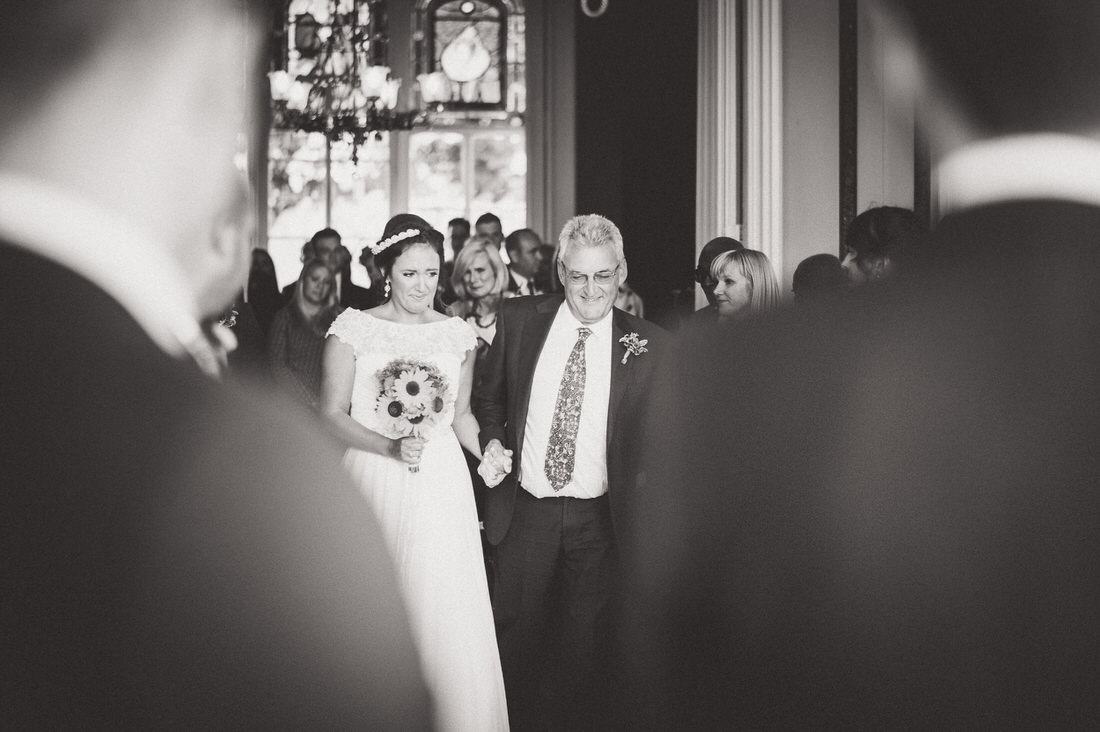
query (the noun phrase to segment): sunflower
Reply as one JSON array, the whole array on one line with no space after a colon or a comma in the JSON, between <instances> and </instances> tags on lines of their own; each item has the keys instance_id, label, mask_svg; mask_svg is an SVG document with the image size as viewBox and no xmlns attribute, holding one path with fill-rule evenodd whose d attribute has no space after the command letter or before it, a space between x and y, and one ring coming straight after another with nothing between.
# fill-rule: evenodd
<instances>
[{"instance_id":1,"label":"sunflower","mask_svg":"<svg viewBox=\"0 0 1100 732\"><path fill-rule=\"evenodd\" d=\"M394 382L394 388L397 398L409 407L423 408L432 396L432 387L429 373L421 368L413 368L401 372Z\"/></svg>"}]
</instances>

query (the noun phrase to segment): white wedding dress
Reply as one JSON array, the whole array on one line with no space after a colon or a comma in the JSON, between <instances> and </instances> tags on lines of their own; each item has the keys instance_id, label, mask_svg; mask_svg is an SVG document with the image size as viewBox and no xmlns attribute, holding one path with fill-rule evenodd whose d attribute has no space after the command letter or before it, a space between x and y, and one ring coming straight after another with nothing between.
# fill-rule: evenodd
<instances>
[{"instance_id":1,"label":"white wedding dress","mask_svg":"<svg viewBox=\"0 0 1100 732\"><path fill-rule=\"evenodd\" d=\"M445 389L428 389L426 402L439 410L431 413L435 424L425 429L427 441L417 473L396 459L351 449L344 460L360 488L375 509L395 560L424 674L435 701L436 729L444 731L488 732L508 729L507 709L472 487L465 458L451 425L462 360L476 346L476 339L468 324L457 318L425 324L402 324L386 321L350 308L337 318L328 332L353 348L357 360L350 415L371 430L393 437L403 436L394 426L404 424L385 409L395 399L381 396L388 375L391 395L395 381L407 398L411 380L425 386L431 376Z\"/></svg>"}]
</instances>

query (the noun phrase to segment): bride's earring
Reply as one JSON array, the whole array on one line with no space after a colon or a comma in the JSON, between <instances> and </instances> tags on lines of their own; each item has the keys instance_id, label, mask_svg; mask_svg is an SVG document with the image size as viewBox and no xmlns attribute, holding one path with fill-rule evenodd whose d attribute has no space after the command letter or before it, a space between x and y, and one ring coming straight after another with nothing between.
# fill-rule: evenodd
<instances>
[{"instance_id":1,"label":"bride's earring","mask_svg":"<svg viewBox=\"0 0 1100 732\"><path fill-rule=\"evenodd\" d=\"M384 291L384 297L389 299L391 289L390 280L387 278L385 282Z\"/></svg>"}]
</instances>

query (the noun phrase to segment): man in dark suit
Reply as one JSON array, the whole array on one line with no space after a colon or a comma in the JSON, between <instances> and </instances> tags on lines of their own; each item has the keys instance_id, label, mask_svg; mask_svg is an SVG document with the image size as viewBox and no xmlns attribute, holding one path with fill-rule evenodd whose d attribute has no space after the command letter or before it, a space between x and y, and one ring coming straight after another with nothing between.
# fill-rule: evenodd
<instances>
[{"instance_id":1,"label":"man in dark suit","mask_svg":"<svg viewBox=\"0 0 1100 732\"><path fill-rule=\"evenodd\" d=\"M609 634L608 611L616 558L616 534L630 529L630 494L639 473L637 429L656 361L665 341L660 328L613 308L617 289L628 273L620 233L613 223L599 215L578 216L565 225L560 238L559 270L566 294L515 298L503 301L496 334L474 402L487 460L510 465L502 484L488 491L485 526L488 540L495 546L494 610L513 729L556 727L599 728L600 722L591 716L605 699L602 644Z\"/></svg>"},{"instance_id":2,"label":"man in dark suit","mask_svg":"<svg viewBox=\"0 0 1100 732\"><path fill-rule=\"evenodd\" d=\"M505 247L509 260L508 269L510 278L505 290L517 296L543 294L536 281L542 261L542 243L538 235L533 230L525 228L511 232L505 239Z\"/></svg>"},{"instance_id":3,"label":"man in dark suit","mask_svg":"<svg viewBox=\"0 0 1100 732\"><path fill-rule=\"evenodd\" d=\"M316 232L302 247L301 260L304 263L314 259L322 259L333 273L336 283L337 304L342 308L366 310L379 304L385 299L381 292L355 285L351 279L351 254L347 248L343 246L341 236L335 229L326 228ZM281 293L284 306L292 298L296 284L296 280L283 288Z\"/></svg>"},{"instance_id":4,"label":"man in dark suit","mask_svg":"<svg viewBox=\"0 0 1100 732\"><path fill-rule=\"evenodd\" d=\"M231 161L238 127L248 118L241 90L244 49L257 47L259 33L242 3L94 0L77 4L45 1L8 8L0 33L0 98L0 267L9 280L2 292L0 415L0 565L4 587L0 615L0 726L11 729L294 728L429 729L430 707L392 567L373 517L341 473L339 451L285 406L263 404L204 375L211 349L203 327L231 301L246 277L250 248L239 217L245 205Z\"/></svg>"},{"instance_id":5,"label":"man in dark suit","mask_svg":"<svg viewBox=\"0 0 1100 732\"><path fill-rule=\"evenodd\" d=\"M1094 86L1100 70L1100 10L1094 2L904 2L913 33L886 41L905 58L914 48L931 63L912 78L934 82L917 108L943 113L926 119L948 152L939 165L944 216L923 254L876 288L863 288L836 310L802 309L714 340L708 352L676 369L679 388L664 390L647 445L663 452L648 470L652 490L642 496L638 532L646 539L630 570L633 602L621 620L634 637L627 650L633 682L624 713L638 729L1093 729L1100 723L1096 686L1100 673L1100 451L1100 142L1100 97Z\"/></svg>"}]
</instances>

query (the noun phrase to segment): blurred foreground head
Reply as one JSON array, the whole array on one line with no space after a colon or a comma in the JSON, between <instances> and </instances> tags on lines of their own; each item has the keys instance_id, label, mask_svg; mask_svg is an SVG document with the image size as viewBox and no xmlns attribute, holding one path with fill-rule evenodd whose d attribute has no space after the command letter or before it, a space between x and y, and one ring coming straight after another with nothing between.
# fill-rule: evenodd
<instances>
[{"instance_id":1,"label":"blurred foreground head","mask_svg":"<svg viewBox=\"0 0 1100 732\"><path fill-rule=\"evenodd\" d=\"M6 70L0 78L0 167L6 174L30 178L76 196L137 225L176 262L195 295L198 316L214 313L244 284L249 262L247 237L214 236L227 209L240 208L240 179L232 164L240 134L247 131L252 117L246 83L259 49L259 26L251 26L249 3L213 0L182 3L164 0L84 0L80 2L41 1L7 7L0 31L0 62Z\"/></svg>"},{"instance_id":2,"label":"blurred foreground head","mask_svg":"<svg viewBox=\"0 0 1100 732\"><path fill-rule=\"evenodd\" d=\"M928 120L949 146L958 135L971 139L1038 131L1093 134L1100 129L1100 88L1096 83L1100 69L1100 5L1086 0L1069 0L1054 3L1041 0L1015 0L1006 3L995 0L895 0L887 3L895 23L889 45L896 60L917 61L906 77L921 97L921 110L935 117Z\"/></svg>"}]
</instances>

